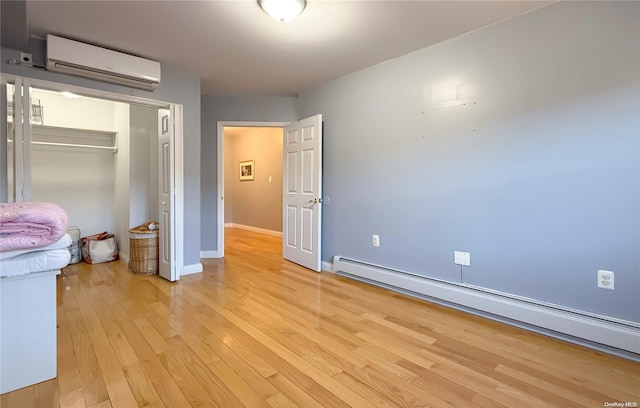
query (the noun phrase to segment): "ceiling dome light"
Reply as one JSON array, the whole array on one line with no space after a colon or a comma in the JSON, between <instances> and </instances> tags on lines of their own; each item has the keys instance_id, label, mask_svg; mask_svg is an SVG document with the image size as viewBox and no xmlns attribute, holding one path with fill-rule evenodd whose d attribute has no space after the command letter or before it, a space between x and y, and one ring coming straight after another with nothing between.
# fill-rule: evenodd
<instances>
[{"instance_id":1,"label":"ceiling dome light","mask_svg":"<svg viewBox=\"0 0 640 408\"><path fill-rule=\"evenodd\" d=\"M262 9L274 19L281 22L287 22L296 18L306 7L306 0L257 0Z\"/></svg>"}]
</instances>

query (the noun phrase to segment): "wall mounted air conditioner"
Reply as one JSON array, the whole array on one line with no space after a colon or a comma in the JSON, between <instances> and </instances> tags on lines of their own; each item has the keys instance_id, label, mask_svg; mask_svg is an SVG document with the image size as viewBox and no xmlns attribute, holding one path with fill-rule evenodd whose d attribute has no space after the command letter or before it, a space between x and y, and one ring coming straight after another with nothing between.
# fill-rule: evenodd
<instances>
[{"instance_id":1,"label":"wall mounted air conditioner","mask_svg":"<svg viewBox=\"0 0 640 408\"><path fill-rule=\"evenodd\" d=\"M46 65L48 70L86 77L136 88L147 90L154 90L158 87L160 82L161 68L158 62L80 42L52 35L47 35L47 61Z\"/></svg>"}]
</instances>

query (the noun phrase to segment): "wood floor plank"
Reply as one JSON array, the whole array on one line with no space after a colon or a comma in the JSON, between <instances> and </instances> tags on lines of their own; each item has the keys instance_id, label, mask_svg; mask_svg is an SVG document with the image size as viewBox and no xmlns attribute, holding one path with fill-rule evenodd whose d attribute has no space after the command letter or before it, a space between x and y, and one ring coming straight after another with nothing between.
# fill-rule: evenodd
<instances>
[{"instance_id":1,"label":"wood floor plank","mask_svg":"<svg viewBox=\"0 0 640 408\"><path fill-rule=\"evenodd\" d=\"M96 357L100 366L100 370L107 390L112 404L122 408L137 407L137 404L118 361L117 356L107 338L107 335L101 325L98 317L94 310L86 292L82 291L76 296L82 317L86 324L88 335L94 347Z\"/></svg>"},{"instance_id":2,"label":"wood floor plank","mask_svg":"<svg viewBox=\"0 0 640 408\"><path fill-rule=\"evenodd\" d=\"M368 366L377 366L398 377L404 381L410 381L416 378L416 374L403 368L396 364L402 357L397 356L382 349L373 350L369 348L363 348L361 347L354 350L354 353L366 359Z\"/></svg>"},{"instance_id":3,"label":"wood floor plank","mask_svg":"<svg viewBox=\"0 0 640 408\"><path fill-rule=\"evenodd\" d=\"M180 390L192 407L211 407L215 404L210 398L205 390L197 380L193 376L178 356L177 356L170 350L159 355L160 360L177 385Z\"/></svg>"},{"instance_id":4,"label":"wood floor plank","mask_svg":"<svg viewBox=\"0 0 640 408\"><path fill-rule=\"evenodd\" d=\"M87 408L112 408L110 401L104 401L100 403Z\"/></svg>"},{"instance_id":5,"label":"wood floor plank","mask_svg":"<svg viewBox=\"0 0 640 408\"><path fill-rule=\"evenodd\" d=\"M400 344L387 339L381 338L365 333L360 332L356 334L356 336L374 345L376 345L390 351L395 354L414 363L427 369L433 366L434 362L419 355L409 349L405 348L406 345Z\"/></svg>"},{"instance_id":6,"label":"wood floor plank","mask_svg":"<svg viewBox=\"0 0 640 408\"><path fill-rule=\"evenodd\" d=\"M361 367L367 363L358 356L353 353L354 345L352 342L345 344L336 344L334 336L328 338L321 332L296 323L296 322L283 319L288 329L306 338L300 342L304 343L303 350L299 355L307 354L309 350L314 349L318 350L318 348L322 349L321 354L327 353L336 354L339 358ZM278 320L278 315L271 312L267 307L260 305L255 305L256 309L264 317L258 323L263 331L273 332L273 328ZM321 321L321 326L326 327L330 324L326 318ZM332 344L332 347L327 350L322 347L323 344ZM286 335L290 339L295 339L292 333ZM349 334L349 339L353 336ZM246 302L251 304L251 301Z\"/></svg>"},{"instance_id":7,"label":"wood floor plank","mask_svg":"<svg viewBox=\"0 0 640 408\"><path fill-rule=\"evenodd\" d=\"M58 323L57 338L57 369L60 374L58 380L58 388L61 396L65 396L69 393L79 391L82 387L82 382L69 326L67 320L65 311L63 306L57 307L57 319Z\"/></svg>"},{"instance_id":8,"label":"wood floor plank","mask_svg":"<svg viewBox=\"0 0 640 408\"><path fill-rule=\"evenodd\" d=\"M274 367L296 387L303 389L311 395L323 406L328 407L346 407L347 405L330 391L326 389L313 379L297 368L289 361L281 356L266 345L230 322L223 318L225 330L229 331L242 342L253 345L252 347L266 362ZM271 382L273 376L268 378Z\"/></svg>"},{"instance_id":9,"label":"wood floor plank","mask_svg":"<svg viewBox=\"0 0 640 408\"><path fill-rule=\"evenodd\" d=\"M277 370L253 350L251 349L250 345L238 340L235 336L225 333L221 336L219 332L215 331L210 336L214 336L220 340L250 367L264 378L266 378L276 374ZM209 339L204 340L209 344Z\"/></svg>"},{"instance_id":10,"label":"wood floor plank","mask_svg":"<svg viewBox=\"0 0 640 408\"><path fill-rule=\"evenodd\" d=\"M123 366L124 373L134 396L139 406L148 406L161 400L161 399L153 384L145 372L140 362L136 362L124 367Z\"/></svg>"},{"instance_id":11,"label":"wood floor plank","mask_svg":"<svg viewBox=\"0 0 640 408\"><path fill-rule=\"evenodd\" d=\"M210 368L210 366L205 363L185 344L181 347L177 338L171 350L182 361L199 384L201 384L214 402L217 407L224 408L244 407L242 403L232 391L229 386L222 381Z\"/></svg>"},{"instance_id":12,"label":"wood floor plank","mask_svg":"<svg viewBox=\"0 0 640 408\"><path fill-rule=\"evenodd\" d=\"M85 402L86 406L95 405L104 401L109 400L109 395L108 390L104 376L94 377L84 379L83 382L82 392Z\"/></svg>"},{"instance_id":13,"label":"wood floor plank","mask_svg":"<svg viewBox=\"0 0 640 408\"><path fill-rule=\"evenodd\" d=\"M310 393L311 389L306 389L304 390L296 385L287 377L278 373L266 379L284 395L286 395L290 401L294 401L296 405L302 408L323 408L327 406L314 399L313 392ZM332 406L338 406L337 404Z\"/></svg>"},{"instance_id":14,"label":"wood floor plank","mask_svg":"<svg viewBox=\"0 0 640 408\"><path fill-rule=\"evenodd\" d=\"M554 383L537 378L524 372L519 371L505 365L500 364L494 369L498 372L508 375L521 382L537 388L539 393L545 392L549 395L545 398L552 399L552 394L554 394L557 398L558 403L568 407L574 404L577 406L597 406L603 398L592 399L586 396L582 392L576 393L566 387L557 386Z\"/></svg>"},{"instance_id":15,"label":"wood floor plank","mask_svg":"<svg viewBox=\"0 0 640 408\"><path fill-rule=\"evenodd\" d=\"M80 376L81 384L81 390L87 405L94 405L108 399L108 393L96 355L93 343L85 326L85 323L79 308L74 307L66 312L66 318L68 322L74 348L76 361ZM61 377L59 381L64 385L68 381L59 370L57 374ZM75 386L72 390L61 389L61 394L66 395L68 391L75 391ZM67 361L64 365L73 364Z\"/></svg>"},{"instance_id":16,"label":"wood floor plank","mask_svg":"<svg viewBox=\"0 0 640 408\"><path fill-rule=\"evenodd\" d=\"M120 319L118 324L123 333L126 337L128 343L137 357L138 361L142 361L150 359L156 356L155 350L147 340L136 324L130 319Z\"/></svg>"},{"instance_id":17,"label":"wood floor plank","mask_svg":"<svg viewBox=\"0 0 640 408\"><path fill-rule=\"evenodd\" d=\"M162 336L149 321L146 316L142 315L136 315L132 320L135 325L149 344L153 350L155 354L159 354L168 350L169 346L165 340Z\"/></svg>"},{"instance_id":18,"label":"wood floor plank","mask_svg":"<svg viewBox=\"0 0 640 408\"><path fill-rule=\"evenodd\" d=\"M298 405L296 404L288 398L283 394L280 393L266 400L270 407L277 408L285 408L298 407Z\"/></svg>"},{"instance_id":19,"label":"wood floor plank","mask_svg":"<svg viewBox=\"0 0 640 408\"><path fill-rule=\"evenodd\" d=\"M99 365L95 353L93 345L87 331L79 308L67 311L66 318L71 335L77 364L80 374L83 379L101 376Z\"/></svg>"},{"instance_id":20,"label":"wood floor plank","mask_svg":"<svg viewBox=\"0 0 640 408\"><path fill-rule=\"evenodd\" d=\"M86 408L85 398L83 394L80 390L75 390L60 396L59 403L60 408Z\"/></svg>"},{"instance_id":21,"label":"wood floor plank","mask_svg":"<svg viewBox=\"0 0 640 408\"><path fill-rule=\"evenodd\" d=\"M146 375L154 385L154 387L164 404L169 407L189 407L190 403L174 380L158 358L154 358L140 363L143 368Z\"/></svg>"},{"instance_id":22,"label":"wood floor plank","mask_svg":"<svg viewBox=\"0 0 640 408\"><path fill-rule=\"evenodd\" d=\"M56 408L59 404L59 394L57 380L54 379L40 383L30 387L26 387L12 392L0 395L0 407L7 408ZM69 394L64 406L85 407L82 395L77 392L72 396Z\"/></svg>"},{"instance_id":23,"label":"wood floor plank","mask_svg":"<svg viewBox=\"0 0 640 408\"><path fill-rule=\"evenodd\" d=\"M122 367L133 363L138 361L138 357L130 344L126 336L122 331L117 323L113 328L114 330L109 333L108 338L112 346Z\"/></svg>"},{"instance_id":24,"label":"wood floor plank","mask_svg":"<svg viewBox=\"0 0 640 408\"><path fill-rule=\"evenodd\" d=\"M280 238L228 227L224 259L202 259L203 273L185 276L173 283L154 275L134 276L121 261L95 265L80 263L66 267L56 281L58 322L58 379L0 395L1 408L27 408L72 407L95 408L145 407L149 408L202 407L237 408L270 407L336 408L401 407L497 408L602 407L607 402L640 402L640 364L413 298L330 273L315 273L282 259Z\"/></svg>"},{"instance_id":25,"label":"wood floor plank","mask_svg":"<svg viewBox=\"0 0 640 408\"><path fill-rule=\"evenodd\" d=\"M267 381L260 374L255 368L246 362L230 347L226 344L225 340L212 335L207 335L204 340L211 350L213 350L223 363L234 371L239 376L238 378L249 384L253 392L263 399L266 399L278 393L278 391ZM221 363L215 362L208 365L212 368L212 364L217 365Z\"/></svg>"},{"instance_id":26,"label":"wood floor plank","mask_svg":"<svg viewBox=\"0 0 640 408\"><path fill-rule=\"evenodd\" d=\"M248 324L229 311L222 311L224 317L235 323L239 328L258 340L281 357L292 364L302 372L308 375L319 384L325 388L330 389L335 395L346 403L352 406L367 406L367 401L357 394L352 392L346 387L319 369L305 361L290 350L285 346L267 336L263 333L256 329L250 324Z\"/></svg>"}]
</instances>

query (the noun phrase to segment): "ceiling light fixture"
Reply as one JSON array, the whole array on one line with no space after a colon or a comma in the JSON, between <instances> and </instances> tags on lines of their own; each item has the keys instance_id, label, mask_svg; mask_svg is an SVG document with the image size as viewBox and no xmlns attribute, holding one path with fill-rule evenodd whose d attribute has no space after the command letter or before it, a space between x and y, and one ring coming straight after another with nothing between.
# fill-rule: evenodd
<instances>
[{"instance_id":1,"label":"ceiling light fixture","mask_svg":"<svg viewBox=\"0 0 640 408\"><path fill-rule=\"evenodd\" d=\"M307 3L306 0L257 0L261 8L274 19L281 22L288 22L296 18L305 8Z\"/></svg>"}]
</instances>

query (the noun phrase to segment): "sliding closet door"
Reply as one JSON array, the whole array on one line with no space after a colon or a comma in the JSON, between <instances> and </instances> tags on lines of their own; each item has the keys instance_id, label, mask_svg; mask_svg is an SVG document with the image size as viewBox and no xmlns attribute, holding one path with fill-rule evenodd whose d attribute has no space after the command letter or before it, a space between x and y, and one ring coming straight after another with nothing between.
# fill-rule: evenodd
<instances>
[{"instance_id":1,"label":"sliding closet door","mask_svg":"<svg viewBox=\"0 0 640 408\"><path fill-rule=\"evenodd\" d=\"M13 92L14 88L13 84L5 83L3 80L0 86L0 125L2 130L0 140L0 164L2 167L0 170L0 202L13 202L13 140L14 136L13 131Z\"/></svg>"},{"instance_id":2,"label":"sliding closet door","mask_svg":"<svg viewBox=\"0 0 640 408\"><path fill-rule=\"evenodd\" d=\"M171 237L175 234L172 214L172 210L174 197L174 182L173 178L174 170L173 153L174 147L172 141L173 123L170 110L166 109L158 109L158 142L159 164L158 168L159 216L160 229L159 240L159 275L170 281L174 281L180 278L177 275L175 265L172 261L174 254L174 249Z\"/></svg>"},{"instance_id":3,"label":"sliding closet door","mask_svg":"<svg viewBox=\"0 0 640 408\"><path fill-rule=\"evenodd\" d=\"M14 83L12 126L12 133L11 137L13 142L13 172L12 189L13 201L18 202L30 201L31 197L31 179L30 174L31 152L31 136L32 130L30 117L31 105L29 84L26 80L20 79L16 79Z\"/></svg>"}]
</instances>

